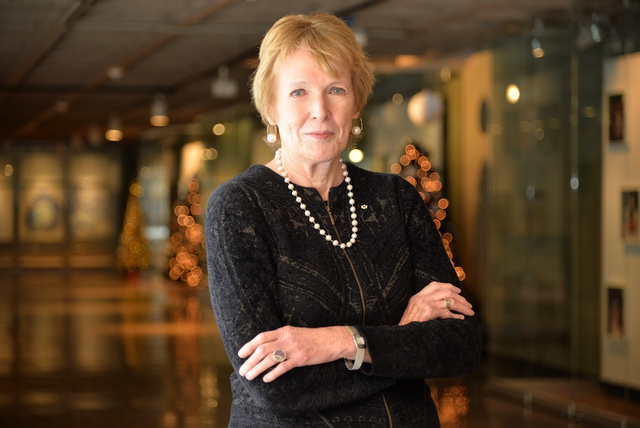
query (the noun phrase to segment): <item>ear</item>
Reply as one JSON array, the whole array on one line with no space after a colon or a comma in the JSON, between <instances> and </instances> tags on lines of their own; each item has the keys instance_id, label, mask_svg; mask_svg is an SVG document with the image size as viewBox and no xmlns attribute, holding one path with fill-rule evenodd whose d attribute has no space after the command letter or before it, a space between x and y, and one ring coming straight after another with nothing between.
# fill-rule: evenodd
<instances>
[{"instance_id":1,"label":"ear","mask_svg":"<svg viewBox=\"0 0 640 428\"><path fill-rule=\"evenodd\" d=\"M352 119L357 119L360 115L361 112L360 111L356 111L352 117Z\"/></svg>"}]
</instances>

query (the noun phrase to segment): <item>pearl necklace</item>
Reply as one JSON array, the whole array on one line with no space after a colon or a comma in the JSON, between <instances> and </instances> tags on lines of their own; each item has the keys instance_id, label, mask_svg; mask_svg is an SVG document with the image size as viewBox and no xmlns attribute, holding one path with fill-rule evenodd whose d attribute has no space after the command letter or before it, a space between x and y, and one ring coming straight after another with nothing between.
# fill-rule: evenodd
<instances>
[{"instance_id":1,"label":"pearl necklace","mask_svg":"<svg viewBox=\"0 0 640 428\"><path fill-rule=\"evenodd\" d=\"M326 241L331 242L334 246L338 246L342 249L349 248L356 242L357 236L358 226L355 204L353 197L353 187L350 183L350 179L346 166L340 158L342 174L347 185L350 208L352 229L351 239L346 243L342 243L337 239L334 240L316 221L309 211L296 190L294 185L289 178L282 165L281 154L281 148L275 152L275 160L280 174L283 178L285 183L298 204L303 211L309 222L313 224L314 229L318 230L320 235L325 237Z\"/></svg>"}]
</instances>

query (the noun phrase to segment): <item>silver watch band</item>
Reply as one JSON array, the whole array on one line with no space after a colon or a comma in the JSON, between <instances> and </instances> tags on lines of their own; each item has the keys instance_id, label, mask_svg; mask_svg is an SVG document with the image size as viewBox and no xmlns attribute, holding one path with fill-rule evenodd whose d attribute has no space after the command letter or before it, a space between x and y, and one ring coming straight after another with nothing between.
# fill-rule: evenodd
<instances>
[{"instance_id":1,"label":"silver watch band","mask_svg":"<svg viewBox=\"0 0 640 428\"><path fill-rule=\"evenodd\" d=\"M365 355L366 343L364 338L358 331L354 326L347 326L352 334L353 340L356 347L356 355L355 360L351 361L352 360L345 359L345 363L346 367L350 370L358 370L362 365Z\"/></svg>"}]
</instances>

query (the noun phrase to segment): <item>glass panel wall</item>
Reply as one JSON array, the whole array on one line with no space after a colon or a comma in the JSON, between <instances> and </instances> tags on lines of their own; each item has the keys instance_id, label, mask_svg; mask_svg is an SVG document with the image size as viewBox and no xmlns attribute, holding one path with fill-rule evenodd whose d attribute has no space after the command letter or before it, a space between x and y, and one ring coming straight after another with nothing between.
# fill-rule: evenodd
<instances>
[{"instance_id":1,"label":"glass panel wall","mask_svg":"<svg viewBox=\"0 0 640 428\"><path fill-rule=\"evenodd\" d=\"M576 405L582 418L619 423L629 416L638 417L637 393L640 382L634 370L640 344L637 320L627 312L639 301L634 288L638 285L635 266L640 260L632 230L625 230L624 213L638 186L640 160L635 120L640 102L637 80L640 73L638 50L640 34L637 11L626 3L587 13L578 10L567 22L557 23L544 34L520 35L499 41L492 50L494 73L493 137L487 191L489 198L489 238L484 246L488 260L482 303L485 315L489 378L495 390L515 395L527 405L541 404L577 420ZM622 110L619 130L615 129L618 112ZM612 400L605 410L603 396ZM536 46L545 50L543 55L535 51Z\"/></svg>"},{"instance_id":2,"label":"glass panel wall","mask_svg":"<svg viewBox=\"0 0 640 428\"><path fill-rule=\"evenodd\" d=\"M571 265L572 201L574 189L570 186L572 156L570 135L571 57L566 40L545 44L546 56L538 59L533 57L527 40L507 40L495 49L495 100L497 124L494 141L493 200L494 213L492 225L493 278L489 283L493 289L490 300L496 317L492 330L490 348L495 355L526 362L529 370L538 367L568 372L571 364ZM597 288L597 271L593 283Z\"/></svg>"}]
</instances>

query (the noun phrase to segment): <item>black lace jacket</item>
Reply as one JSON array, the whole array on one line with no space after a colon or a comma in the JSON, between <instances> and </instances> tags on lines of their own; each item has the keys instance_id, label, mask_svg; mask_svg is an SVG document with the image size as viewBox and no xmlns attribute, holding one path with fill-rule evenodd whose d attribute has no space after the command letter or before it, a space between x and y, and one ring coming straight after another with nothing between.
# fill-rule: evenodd
<instances>
[{"instance_id":1,"label":"black lace jacket","mask_svg":"<svg viewBox=\"0 0 640 428\"><path fill-rule=\"evenodd\" d=\"M217 188L210 197L206 217L207 252L211 301L229 359L236 371L243 362L237 355L239 348L259 333L286 325L313 327L355 324L365 338L372 361L357 371L347 371L343 361L297 368L268 384L258 379L248 381L233 372L231 379L233 398L230 427L259 427L439 427L438 416L424 378L455 377L475 372L480 358L480 336L477 320L473 317L397 325L411 296L433 281L449 282L461 287L430 215L416 189L397 175L369 172L348 163L358 218L358 238L354 246L343 250L326 241L309 222L278 174L264 166L255 165ZM349 241L351 231L346 183L331 189L328 201L341 242ZM316 189L298 187L298 191L317 222L336 238L327 209Z\"/></svg>"}]
</instances>

